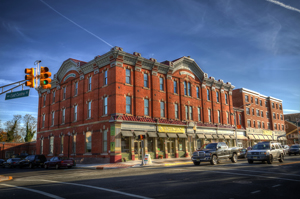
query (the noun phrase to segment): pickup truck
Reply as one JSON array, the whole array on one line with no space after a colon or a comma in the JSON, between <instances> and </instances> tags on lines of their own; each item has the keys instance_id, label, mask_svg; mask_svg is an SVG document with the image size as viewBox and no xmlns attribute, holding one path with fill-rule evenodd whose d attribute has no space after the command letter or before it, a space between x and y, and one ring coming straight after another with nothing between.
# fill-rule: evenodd
<instances>
[{"instance_id":1,"label":"pickup truck","mask_svg":"<svg viewBox=\"0 0 300 199\"><path fill-rule=\"evenodd\" d=\"M218 143L211 143L207 145L206 146L205 148L201 148L201 149L194 152L191 158L192 162L193 160L194 165L200 165L200 162L210 162L211 165L216 165L222 159L229 159L234 163L238 162L237 161L237 159L240 154L240 150L237 148L228 148L228 147L224 142L220 142Z\"/></svg>"}]
</instances>

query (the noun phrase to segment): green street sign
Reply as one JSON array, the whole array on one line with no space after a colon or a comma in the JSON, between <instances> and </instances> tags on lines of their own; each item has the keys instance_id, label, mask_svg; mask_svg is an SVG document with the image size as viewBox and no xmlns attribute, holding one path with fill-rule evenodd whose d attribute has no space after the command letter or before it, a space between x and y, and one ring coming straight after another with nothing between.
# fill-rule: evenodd
<instances>
[{"instance_id":1,"label":"green street sign","mask_svg":"<svg viewBox=\"0 0 300 199\"><path fill-rule=\"evenodd\" d=\"M28 90L24 90L15 92L7 93L6 94L5 100L16 99L14 98L28 97L30 92L29 88Z\"/></svg>"}]
</instances>

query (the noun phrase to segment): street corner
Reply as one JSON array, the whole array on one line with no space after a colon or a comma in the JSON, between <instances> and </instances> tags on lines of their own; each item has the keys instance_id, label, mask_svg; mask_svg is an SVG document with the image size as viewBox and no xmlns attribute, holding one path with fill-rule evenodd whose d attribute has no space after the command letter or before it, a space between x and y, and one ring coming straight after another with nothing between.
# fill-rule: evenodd
<instances>
[{"instance_id":1,"label":"street corner","mask_svg":"<svg viewBox=\"0 0 300 199\"><path fill-rule=\"evenodd\" d=\"M9 181L13 179L13 177L11 176L4 176L0 175L0 182Z\"/></svg>"}]
</instances>

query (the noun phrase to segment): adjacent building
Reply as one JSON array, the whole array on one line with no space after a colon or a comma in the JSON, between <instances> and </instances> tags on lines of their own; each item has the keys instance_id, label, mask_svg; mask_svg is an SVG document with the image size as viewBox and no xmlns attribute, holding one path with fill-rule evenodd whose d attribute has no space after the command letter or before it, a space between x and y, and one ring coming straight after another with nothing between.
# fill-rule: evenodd
<instances>
[{"instance_id":1,"label":"adjacent building","mask_svg":"<svg viewBox=\"0 0 300 199\"><path fill-rule=\"evenodd\" d=\"M258 142L263 141L279 141L283 144L286 143L284 119L282 104L282 100L271 97L266 96L254 91L244 88L241 88L233 90L233 105L236 107L242 108L244 111L243 125L244 124L247 131L242 135L247 137L247 146L252 146Z\"/></svg>"},{"instance_id":2,"label":"adjacent building","mask_svg":"<svg viewBox=\"0 0 300 199\"><path fill-rule=\"evenodd\" d=\"M240 121L239 116L242 112L241 108L234 111L232 93L234 86L229 82L225 83L222 79L217 80L203 71L192 58L184 56L173 61L158 62L154 58L147 59L142 57L140 53L135 52L131 54L125 52L119 47L115 47L104 55L96 56L93 60L86 62L70 58L63 62L60 68L54 76L51 89L38 89L39 95L37 146L37 154L45 154L48 158L56 155L71 156L78 162L116 162L141 159L142 149L153 158L187 157L196 149L207 143L220 141L224 141L230 146L236 146L236 136L238 131L245 131L241 126L238 130L235 126L235 118L245 126L245 121ZM137 139L139 135L145 135L144 145Z\"/></svg>"},{"instance_id":3,"label":"adjacent building","mask_svg":"<svg viewBox=\"0 0 300 199\"><path fill-rule=\"evenodd\" d=\"M298 125L296 122L288 121L290 120L285 120L286 133L287 143L288 145L299 144L300 144L300 129L299 131L300 122L298 122Z\"/></svg>"}]
</instances>

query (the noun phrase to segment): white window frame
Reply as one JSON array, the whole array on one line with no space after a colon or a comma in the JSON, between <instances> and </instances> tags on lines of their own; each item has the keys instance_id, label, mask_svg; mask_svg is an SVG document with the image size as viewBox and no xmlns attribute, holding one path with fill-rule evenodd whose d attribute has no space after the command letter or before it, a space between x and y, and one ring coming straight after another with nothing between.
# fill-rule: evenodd
<instances>
[{"instance_id":1,"label":"white window frame","mask_svg":"<svg viewBox=\"0 0 300 199\"><path fill-rule=\"evenodd\" d=\"M160 103L160 115L163 119L165 116L165 104L162 100Z\"/></svg>"},{"instance_id":2,"label":"white window frame","mask_svg":"<svg viewBox=\"0 0 300 199\"><path fill-rule=\"evenodd\" d=\"M149 99L144 99L144 114L145 116L149 116Z\"/></svg>"},{"instance_id":3,"label":"white window frame","mask_svg":"<svg viewBox=\"0 0 300 199\"><path fill-rule=\"evenodd\" d=\"M66 123L65 122L65 108L63 108L62 111L62 124Z\"/></svg>"},{"instance_id":4,"label":"white window frame","mask_svg":"<svg viewBox=\"0 0 300 199\"><path fill-rule=\"evenodd\" d=\"M91 101L88 101L88 109L87 114L88 112L87 118L91 118Z\"/></svg>"},{"instance_id":5,"label":"white window frame","mask_svg":"<svg viewBox=\"0 0 300 199\"><path fill-rule=\"evenodd\" d=\"M126 96L126 100L125 98L126 102L126 107L124 108L126 108L126 112L127 114L131 114L132 111L131 108L132 110L131 106L132 102L131 101L131 97L130 96ZM127 108L129 108L129 112L127 111L128 109ZM129 105L128 103L129 101Z\"/></svg>"},{"instance_id":6,"label":"white window frame","mask_svg":"<svg viewBox=\"0 0 300 199\"><path fill-rule=\"evenodd\" d=\"M78 82L75 82L75 96L79 95L78 94Z\"/></svg>"},{"instance_id":7,"label":"white window frame","mask_svg":"<svg viewBox=\"0 0 300 199\"><path fill-rule=\"evenodd\" d=\"M106 115L108 114L108 97L107 96L103 98L103 114Z\"/></svg>"},{"instance_id":8,"label":"white window frame","mask_svg":"<svg viewBox=\"0 0 300 199\"><path fill-rule=\"evenodd\" d=\"M77 121L77 117L78 105L75 105L74 108L74 121Z\"/></svg>"},{"instance_id":9,"label":"white window frame","mask_svg":"<svg viewBox=\"0 0 300 199\"><path fill-rule=\"evenodd\" d=\"M92 89L92 76L89 76L88 79L88 91L91 91Z\"/></svg>"},{"instance_id":10,"label":"white window frame","mask_svg":"<svg viewBox=\"0 0 300 199\"><path fill-rule=\"evenodd\" d=\"M51 125L52 126L54 126L55 112L56 111L52 111L52 115L51 120L52 118Z\"/></svg>"},{"instance_id":11,"label":"white window frame","mask_svg":"<svg viewBox=\"0 0 300 199\"><path fill-rule=\"evenodd\" d=\"M107 85L108 83L108 70L105 70L104 73L104 85Z\"/></svg>"},{"instance_id":12,"label":"white window frame","mask_svg":"<svg viewBox=\"0 0 300 199\"><path fill-rule=\"evenodd\" d=\"M126 70L125 74L126 72L125 77L125 83L130 84L131 84L131 70L130 69L126 69Z\"/></svg>"}]
</instances>

